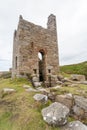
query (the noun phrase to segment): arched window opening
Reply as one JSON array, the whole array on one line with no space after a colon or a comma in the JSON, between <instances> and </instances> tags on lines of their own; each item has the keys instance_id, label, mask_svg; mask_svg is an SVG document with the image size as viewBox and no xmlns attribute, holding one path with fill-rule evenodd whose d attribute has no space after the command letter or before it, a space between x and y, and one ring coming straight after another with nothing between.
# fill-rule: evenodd
<instances>
[{"instance_id":1,"label":"arched window opening","mask_svg":"<svg viewBox=\"0 0 87 130\"><path fill-rule=\"evenodd\" d=\"M39 81L45 81L45 54L43 50L41 50L38 52L39 64Z\"/></svg>"},{"instance_id":2,"label":"arched window opening","mask_svg":"<svg viewBox=\"0 0 87 130\"><path fill-rule=\"evenodd\" d=\"M39 60L42 60L43 58L43 56L41 52L38 52L38 56Z\"/></svg>"}]
</instances>

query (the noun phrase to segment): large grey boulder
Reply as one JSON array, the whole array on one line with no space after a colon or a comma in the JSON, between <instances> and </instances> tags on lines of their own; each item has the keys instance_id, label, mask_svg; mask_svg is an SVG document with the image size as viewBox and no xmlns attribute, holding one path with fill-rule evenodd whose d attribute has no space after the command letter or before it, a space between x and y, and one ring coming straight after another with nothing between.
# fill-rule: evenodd
<instances>
[{"instance_id":1,"label":"large grey boulder","mask_svg":"<svg viewBox=\"0 0 87 130\"><path fill-rule=\"evenodd\" d=\"M33 97L35 100L40 102L43 103L47 102L48 98L46 95L40 94L35 94Z\"/></svg>"},{"instance_id":2,"label":"large grey boulder","mask_svg":"<svg viewBox=\"0 0 87 130\"><path fill-rule=\"evenodd\" d=\"M83 118L87 118L87 98L85 98L81 96L74 96L75 107L74 105L73 110L74 114L82 118L85 117Z\"/></svg>"},{"instance_id":3,"label":"large grey boulder","mask_svg":"<svg viewBox=\"0 0 87 130\"><path fill-rule=\"evenodd\" d=\"M72 74L71 77L72 80L77 81L85 81L85 76L83 75Z\"/></svg>"},{"instance_id":4,"label":"large grey boulder","mask_svg":"<svg viewBox=\"0 0 87 130\"><path fill-rule=\"evenodd\" d=\"M63 130L87 130L87 126L82 123L79 121L75 121L68 123L68 124L66 127L65 126Z\"/></svg>"},{"instance_id":5,"label":"large grey boulder","mask_svg":"<svg viewBox=\"0 0 87 130\"><path fill-rule=\"evenodd\" d=\"M75 107L74 105L72 109L74 113L74 114L80 117L83 117L84 115L84 110L81 108L75 105Z\"/></svg>"},{"instance_id":6,"label":"large grey boulder","mask_svg":"<svg viewBox=\"0 0 87 130\"><path fill-rule=\"evenodd\" d=\"M42 114L44 121L51 125L56 126L61 126L66 124L67 122L67 118L69 113L69 109L64 105L61 104L57 102L52 103L50 106L49 106L43 109L42 110Z\"/></svg>"},{"instance_id":7,"label":"large grey boulder","mask_svg":"<svg viewBox=\"0 0 87 130\"><path fill-rule=\"evenodd\" d=\"M86 112L87 110L87 98L85 98L81 96L77 96L75 95L74 97L75 105L85 110Z\"/></svg>"},{"instance_id":8,"label":"large grey boulder","mask_svg":"<svg viewBox=\"0 0 87 130\"><path fill-rule=\"evenodd\" d=\"M67 93L69 94L61 95L57 95L55 99L56 102L59 102L63 104L69 108L70 110L73 105L73 97L71 93Z\"/></svg>"}]
</instances>

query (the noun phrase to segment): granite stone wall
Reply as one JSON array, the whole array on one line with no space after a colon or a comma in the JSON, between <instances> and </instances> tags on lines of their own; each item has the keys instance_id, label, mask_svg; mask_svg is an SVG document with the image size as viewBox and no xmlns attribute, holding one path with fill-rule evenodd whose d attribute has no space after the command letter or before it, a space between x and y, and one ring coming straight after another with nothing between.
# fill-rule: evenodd
<instances>
[{"instance_id":1,"label":"granite stone wall","mask_svg":"<svg viewBox=\"0 0 87 130\"><path fill-rule=\"evenodd\" d=\"M40 26L34 24L23 19L21 15L19 18L19 21L17 31L16 29L14 33L13 46L13 60L12 75L13 79L15 77L25 76L28 74L32 76L34 75L38 77L38 81L42 80L47 81L50 74L51 75L57 75L59 71L59 58L58 51L57 36L56 21L56 17L52 14L48 17L47 28L44 28ZM39 51L41 53L42 57L41 61L38 56Z\"/></svg>"}]
</instances>

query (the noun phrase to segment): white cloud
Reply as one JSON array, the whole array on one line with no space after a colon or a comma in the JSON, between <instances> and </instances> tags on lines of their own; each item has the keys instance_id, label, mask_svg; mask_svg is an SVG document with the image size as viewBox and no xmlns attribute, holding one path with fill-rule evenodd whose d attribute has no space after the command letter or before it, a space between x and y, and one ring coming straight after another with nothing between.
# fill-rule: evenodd
<instances>
[{"instance_id":1,"label":"white cloud","mask_svg":"<svg viewBox=\"0 0 87 130\"><path fill-rule=\"evenodd\" d=\"M34 0L2 0L0 4L0 59L4 59L4 61L0 61L3 63L0 63L0 70L2 70L2 65L5 70L10 67L11 67L12 59L12 53L13 37L13 33L15 28L17 28L18 20L19 15L22 14L24 18L25 19L36 24L46 27L47 19L51 12L55 14L57 18L58 38L59 48L60 60L60 64L69 64L79 62L86 60L87 60L87 55L86 51L87 45L87 9L86 4L87 6L87 0L36 0L38 1ZM3 65L5 64L5 61L7 65Z\"/></svg>"}]
</instances>

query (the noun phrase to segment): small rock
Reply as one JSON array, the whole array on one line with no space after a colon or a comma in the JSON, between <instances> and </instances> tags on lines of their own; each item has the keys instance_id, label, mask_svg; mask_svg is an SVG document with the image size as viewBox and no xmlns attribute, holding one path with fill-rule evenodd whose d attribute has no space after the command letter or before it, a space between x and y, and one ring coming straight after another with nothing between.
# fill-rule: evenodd
<instances>
[{"instance_id":1,"label":"small rock","mask_svg":"<svg viewBox=\"0 0 87 130\"><path fill-rule=\"evenodd\" d=\"M83 82L79 82L82 84L87 85L87 81L81 81Z\"/></svg>"},{"instance_id":2,"label":"small rock","mask_svg":"<svg viewBox=\"0 0 87 130\"><path fill-rule=\"evenodd\" d=\"M14 89L9 88L5 88L1 91L4 93L7 93L8 94L16 92L16 90Z\"/></svg>"},{"instance_id":3,"label":"small rock","mask_svg":"<svg viewBox=\"0 0 87 130\"><path fill-rule=\"evenodd\" d=\"M32 86L27 85L23 85L23 88L27 89L31 87Z\"/></svg>"},{"instance_id":4,"label":"small rock","mask_svg":"<svg viewBox=\"0 0 87 130\"><path fill-rule=\"evenodd\" d=\"M62 85L64 83L61 81L57 81L58 86L59 85Z\"/></svg>"},{"instance_id":5,"label":"small rock","mask_svg":"<svg viewBox=\"0 0 87 130\"><path fill-rule=\"evenodd\" d=\"M66 86L70 86L72 84L69 82L64 82L64 84L62 85Z\"/></svg>"},{"instance_id":6,"label":"small rock","mask_svg":"<svg viewBox=\"0 0 87 130\"><path fill-rule=\"evenodd\" d=\"M48 98L46 95L41 94L37 94L32 97L35 99L35 100L40 102L43 103L47 102Z\"/></svg>"},{"instance_id":7,"label":"small rock","mask_svg":"<svg viewBox=\"0 0 87 130\"><path fill-rule=\"evenodd\" d=\"M62 82L70 82L70 81L66 76L63 80L62 78Z\"/></svg>"},{"instance_id":8,"label":"small rock","mask_svg":"<svg viewBox=\"0 0 87 130\"><path fill-rule=\"evenodd\" d=\"M79 87L79 85L77 84L71 84L70 87Z\"/></svg>"},{"instance_id":9,"label":"small rock","mask_svg":"<svg viewBox=\"0 0 87 130\"><path fill-rule=\"evenodd\" d=\"M38 77L34 77L36 76L32 77L32 81L35 82L39 82Z\"/></svg>"},{"instance_id":10,"label":"small rock","mask_svg":"<svg viewBox=\"0 0 87 130\"><path fill-rule=\"evenodd\" d=\"M54 102L55 101L55 97L56 97L55 93L52 92L48 94L48 99L49 99Z\"/></svg>"},{"instance_id":11,"label":"small rock","mask_svg":"<svg viewBox=\"0 0 87 130\"><path fill-rule=\"evenodd\" d=\"M62 87L58 85L54 87L51 87L51 89L57 89Z\"/></svg>"},{"instance_id":12,"label":"small rock","mask_svg":"<svg viewBox=\"0 0 87 130\"><path fill-rule=\"evenodd\" d=\"M27 92L38 92L38 90L31 88L26 89Z\"/></svg>"},{"instance_id":13,"label":"small rock","mask_svg":"<svg viewBox=\"0 0 87 130\"><path fill-rule=\"evenodd\" d=\"M66 97L70 99L74 97L73 96L71 93L67 93L66 96Z\"/></svg>"},{"instance_id":14,"label":"small rock","mask_svg":"<svg viewBox=\"0 0 87 130\"><path fill-rule=\"evenodd\" d=\"M38 87L37 89L38 91L47 93L47 94L51 92L49 91L51 90L40 87Z\"/></svg>"},{"instance_id":15,"label":"small rock","mask_svg":"<svg viewBox=\"0 0 87 130\"><path fill-rule=\"evenodd\" d=\"M33 82L34 86L36 87L40 87L42 83L40 82Z\"/></svg>"},{"instance_id":16,"label":"small rock","mask_svg":"<svg viewBox=\"0 0 87 130\"><path fill-rule=\"evenodd\" d=\"M69 109L64 105L61 104L57 102L53 103L49 106L43 109L42 110L42 114L44 121L51 125L56 126L61 126L66 124L67 122L67 118L69 113Z\"/></svg>"},{"instance_id":17,"label":"small rock","mask_svg":"<svg viewBox=\"0 0 87 130\"><path fill-rule=\"evenodd\" d=\"M60 82L63 78L64 80L64 78L62 75L58 75L57 78Z\"/></svg>"}]
</instances>

